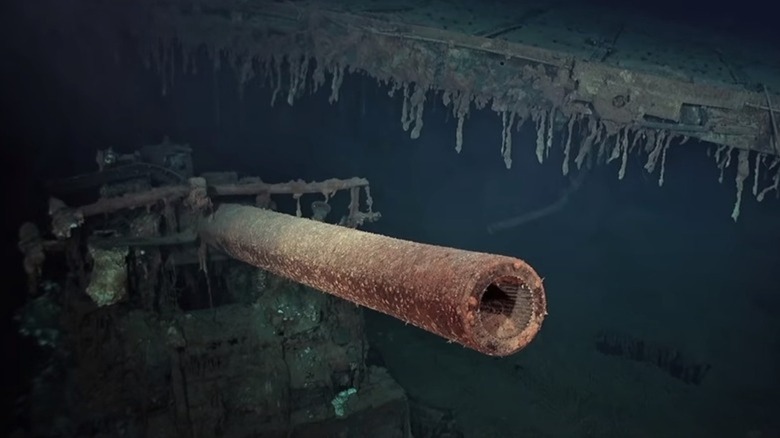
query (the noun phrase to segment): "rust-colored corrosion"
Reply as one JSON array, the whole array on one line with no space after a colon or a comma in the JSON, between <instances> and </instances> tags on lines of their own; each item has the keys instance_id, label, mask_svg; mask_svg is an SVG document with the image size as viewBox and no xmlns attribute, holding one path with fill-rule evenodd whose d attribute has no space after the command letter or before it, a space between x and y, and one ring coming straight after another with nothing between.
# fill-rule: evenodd
<instances>
[{"instance_id":1,"label":"rust-colored corrosion","mask_svg":"<svg viewBox=\"0 0 780 438\"><path fill-rule=\"evenodd\" d=\"M462 250L412 242L246 206L221 205L213 215L202 221L200 232L203 241L235 258L298 282L372 309L382 312L488 355L504 356L514 353L528 345L540 329L546 312L546 299L541 279L528 264L517 258Z\"/></svg>"}]
</instances>

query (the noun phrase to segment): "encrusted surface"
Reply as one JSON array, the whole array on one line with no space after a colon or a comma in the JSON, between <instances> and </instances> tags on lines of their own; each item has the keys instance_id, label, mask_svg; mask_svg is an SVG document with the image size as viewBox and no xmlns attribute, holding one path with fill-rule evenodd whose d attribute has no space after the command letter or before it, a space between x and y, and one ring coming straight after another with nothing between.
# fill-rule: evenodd
<instances>
[{"instance_id":1,"label":"encrusted surface","mask_svg":"<svg viewBox=\"0 0 780 438\"><path fill-rule=\"evenodd\" d=\"M507 168L513 166L512 132L530 120L537 126L536 157L541 163L555 146L564 148L563 174L572 168L620 160L619 177L624 178L629 153L647 154L646 171L659 170L658 183L662 186L668 148L696 139L728 148L727 158L736 149L750 152L741 156L733 218L738 219L745 179L752 176L755 197L778 189L780 149L776 111L778 105L776 56L748 64L747 54L733 55L734 42L720 37L713 39L721 45L701 52L700 35L690 30L669 28L690 38L691 44L677 44L669 51L669 36L662 33L656 41L623 16L622 26L599 26L581 23L558 29L568 19L536 21L553 10L532 8L518 15L522 26L490 21L491 9L479 10L480 17L466 26L462 17L476 11L461 10L458 2L431 1L424 6L391 6L378 2L374 5L332 1L312 3L221 3L219 7L182 1L166 3L156 1L146 27L135 35L146 44L149 66L159 70L165 91L178 72L189 72L196 68L194 57L205 45L216 69L227 65L236 74L240 90L253 79L273 88L272 105L284 102L291 105L301 96L328 87L330 103L336 102L346 73L365 72L394 94L402 94L401 127L416 139L423 128L424 110L430 99L441 99L457 120L454 147L460 153L470 110L488 108L503 118L500 152ZM730 158L716 163L721 167L730 165ZM759 54L778 50L756 48ZM445 9L462 18L453 19ZM607 12L605 21L615 18ZM749 64L753 75L745 73Z\"/></svg>"},{"instance_id":2,"label":"encrusted surface","mask_svg":"<svg viewBox=\"0 0 780 438\"><path fill-rule=\"evenodd\" d=\"M233 257L304 284L387 314L487 354L505 356L525 347L538 332L546 312L545 296L541 280L531 267L519 259L410 242L250 207L223 204L212 217L202 221L200 233L205 242L222 250ZM522 321L507 317L502 329L515 324L519 327L509 336L479 324L483 296L490 285L502 278L512 278L528 292L517 305L521 307L513 316L525 315Z\"/></svg>"},{"instance_id":3,"label":"encrusted surface","mask_svg":"<svg viewBox=\"0 0 780 438\"><path fill-rule=\"evenodd\" d=\"M513 165L512 133L530 120L536 126L537 136L536 154L540 162L549 157L551 148L564 147L563 171L620 160L619 177L624 177L629 153L647 154L646 171L658 170L658 184L663 184L667 150L695 139L728 148L718 166L729 166L733 150L750 151L741 157L733 218L738 218L745 180L752 179L753 193L759 201L780 186L780 143L777 108L780 103L780 55L776 46L753 41L747 43L724 34L667 23L626 11L606 10L573 2L481 2L479 8L460 0L437 0L405 4L386 1L329 0L292 2L192 0L151 0L111 2L110 7L90 0L82 0L65 12L56 4L47 9L46 25L59 26L62 35L71 35L67 13L90 17L94 38L126 42L128 37L146 59L147 66L158 72L163 95L185 74L198 74L208 58L215 69L225 69L235 76L240 95L246 86L264 85L272 89L271 105L292 104L302 96L324 89L331 103L337 102L345 76L358 72L374 78L391 94L403 97L400 125L413 138L419 138L431 99L440 99L456 119L454 150L461 152L468 117L472 109L490 109L503 120L500 152L507 169Z\"/></svg>"},{"instance_id":4,"label":"encrusted surface","mask_svg":"<svg viewBox=\"0 0 780 438\"><path fill-rule=\"evenodd\" d=\"M363 71L403 93L408 102L401 117L404 128L416 139L422 126L423 105L431 92L440 92L459 120L458 132L472 102L477 109L488 105L497 112L516 113L523 118L532 109L556 109L565 114L589 115L630 128L662 128L675 135L696 137L719 144L776 154L769 110L776 105L780 68L769 57L752 64L730 52L737 43L719 36L717 45L699 43L705 37L694 29L666 27L668 34L680 35L670 51L669 36L661 31L656 41L635 25L636 17L607 14L597 20L574 4L564 8L530 4L473 9L459 3L439 0L420 6L393 6L379 2L361 5L338 1L286 4L262 2L168 2L154 1L147 27L134 33L149 44L149 63L162 71L166 88L175 71L189 70L192 56L203 45L207 46L217 66L228 60L242 85L259 74L276 88L275 99L292 102L309 88L309 74L315 89L325 84L325 73L331 74L332 101L336 100L345 71ZM681 117L685 107L693 107L707 116L691 119ZM775 48L755 48L755 57L770 55ZM751 65L757 72L752 77L738 67ZM183 62L177 62L177 44L181 44Z\"/></svg>"}]
</instances>

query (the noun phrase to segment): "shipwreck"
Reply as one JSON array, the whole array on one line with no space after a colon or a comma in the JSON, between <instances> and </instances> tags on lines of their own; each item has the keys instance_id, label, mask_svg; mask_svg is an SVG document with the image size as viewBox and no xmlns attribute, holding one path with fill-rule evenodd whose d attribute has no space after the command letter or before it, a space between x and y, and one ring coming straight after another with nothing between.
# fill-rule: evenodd
<instances>
[{"instance_id":1,"label":"shipwreck","mask_svg":"<svg viewBox=\"0 0 780 438\"><path fill-rule=\"evenodd\" d=\"M412 402L368 348L360 306L374 309L486 355L504 357L525 349L541 329L548 308L544 282L536 270L522 259L407 241L358 230L382 218L366 177L271 182L233 170L207 171L185 139L165 138L158 144L138 144L133 152L106 147L96 152L94 170L48 181L48 227L24 222L18 234L30 299L19 317L22 332L50 351L48 366L38 378L29 414L35 436L188 436L318 437L323 436L412 437L412 429L440 431L421 436L451 436L446 413L413 420ZM207 70L232 77L239 98L249 86L270 89L270 107L291 106L314 94L338 103L345 79L359 75L403 102L395 124L413 140L422 135L430 106L436 100L454 121L449 139L453 155L467 148L492 148L510 170L521 148L532 149L537 162L571 177L571 186L558 201L538 211L490 224L486 232L497 232L555 212L580 185L586 169L613 165L616 178L624 179L630 159L642 159L642 169L664 185L667 155L672 148L698 148L711 155L722 182L731 167L735 194L731 217L737 222L744 195L761 201L780 192L780 74L752 74L717 51L682 62L623 27L600 29L536 20L546 11L527 5L506 6L501 11L441 0L404 4L350 1L84 0L32 10L45 38L94 42L94 56L120 63L143 64L164 97L175 90L179 81ZM605 354L668 364L666 348L645 348L641 340L611 334L598 340ZM471 144L463 139L473 111L493 111L502 123L499 143ZM698 385L710 367L699 363L677 374ZM53 412L36 402L54 395L64 421L41 421ZM537 133L533 145L512 141L524 125Z\"/></svg>"}]
</instances>

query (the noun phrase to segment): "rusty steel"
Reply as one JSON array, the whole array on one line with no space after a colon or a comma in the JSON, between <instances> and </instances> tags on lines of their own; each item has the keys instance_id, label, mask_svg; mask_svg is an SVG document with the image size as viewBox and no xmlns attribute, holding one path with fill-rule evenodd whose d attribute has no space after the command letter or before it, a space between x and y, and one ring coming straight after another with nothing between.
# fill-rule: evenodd
<instances>
[{"instance_id":1,"label":"rusty steel","mask_svg":"<svg viewBox=\"0 0 780 438\"><path fill-rule=\"evenodd\" d=\"M372 309L382 312L488 355L505 356L524 348L536 335L546 314L546 299L541 279L527 263L516 258L411 242L252 207L226 204L219 207L213 215L203 220L199 232L204 242L237 259L298 282Z\"/></svg>"}]
</instances>

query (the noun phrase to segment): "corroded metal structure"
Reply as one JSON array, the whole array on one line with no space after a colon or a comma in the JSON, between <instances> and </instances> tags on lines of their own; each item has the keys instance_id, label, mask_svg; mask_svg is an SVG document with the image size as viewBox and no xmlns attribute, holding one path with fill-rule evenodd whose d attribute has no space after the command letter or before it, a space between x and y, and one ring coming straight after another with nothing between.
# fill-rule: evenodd
<instances>
[{"instance_id":1,"label":"corroded metal structure","mask_svg":"<svg viewBox=\"0 0 780 438\"><path fill-rule=\"evenodd\" d=\"M773 154L778 152L771 121L777 96L742 84L720 82L708 76L696 77L673 67L653 66L651 62L626 68L607 61L609 56L580 53L576 50L553 49L497 37L494 32L479 36L450 28L439 20L419 18L414 7L391 14L348 6L332 1L314 3L150 1L147 27L137 29L136 34L147 42L150 63L170 75L171 69L190 67L186 55L183 65L178 65L174 53L177 46L190 55L205 44L218 64L225 59L239 72L239 81L248 81L258 74L265 74L279 91L279 99L291 103L314 82L315 89L327 81L333 92L331 99L336 100L344 73L361 70L409 96L407 112L400 117L414 138L419 133L426 94L439 92L462 123L471 106L516 114L519 119L533 112L555 109L566 116L594 116L605 124L611 135L628 126L634 129L666 130L671 136L686 136L741 149Z\"/></svg>"},{"instance_id":2,"label":"corroded metal structure","mask_svg":"<svg viewBox=\"0 0 780 438\"><path fill-rule=\"evenodd\" d=\"M288 279L387 314L484 353L503 356L519 351L534 339L546 314L546 299L541 279L527 263L515 258L417 243L360 231L354 228L382 217L374 208L368 181L364 178L330 179L318 182L293 181L271 184L252 177L239 179L234 172L214 172L187 179L187 184L173 183L165 186L134 188L126 193L103 196L95 202L73 208L56 198L49 200L53 234L62 242L77 242L102 222L100 218L143 207L162 210L130 222L129 231L115 225L87 238L93 264L88 294L99 307L127 300L127 261L146 257L151 248L179 248L167 256L175 267L176 251L187 248L205 273L210 263L204 246L193 255L197 238L225 254ZM24 252L31 292L37 289L47 248L62 250L61 246L47 244L31 223L21 228L19 248ZM114 163L97 173L82 175L57 182L63 192L107 179L117 186L119 175L134 180L138 163L131 160L123 165ZM329 202L338 192L350 192L346 214L334 223L324 221L332 210ZM296 200L295 216L276 212L273 196L288 196ZM302 196L316 194L318 199L310 203L311 218L303 218ZM223 203L226 196L245 200L244 205ZM215 299L208 284L208 302L211 307ZM147 175L149 185L155 175Z\"/></svg>"},{"instance_id":3,"label":"corroded metal structure","mask_svg":"<svg viewBox=\"0 0 780 438\"><path fill-rule=\"evenodd\" d=\"M202 221L199 233L204 241L233 257L274 273L356 303L385 313L486 354L504 356L522 349L535 337L546 314L546 300L541 279L528 264L516 258L480 253L411 242L246 206L224 204L210 217Z\"/></svg>"},{"instance_id":4,"label":"corroded metal structure","mask_svg":"<svg viewBox=\"0 0 780 438\"><path fill-rule=\"evenodd\" d=\"M645 154L647 173L658 172L658 184L663 185L667 150L693 139L718 145L714 158L721 172L735 163L737 196L731 218L738 219L744 188L752 186L752 194L760 201L780 188L780 148L776 110L780 85L780 69L770 64L777 49L752 46L749 55L744 42L719 40L705 51L677 37L665 43L630 27L631 17L616 19L612 30L592 29L592 23L578 22L585 30L576 31L555 22L577 21L570 15L557 18L553 12L524 5L501 5L502 13L488 13L488 7L476 11L458 2L434 1L404 8L381 1L267 2L148 1L142 22L129 26L152 67L158 69L165 90L177 71L192 71L194 55L206 48L217 69L227 64L235 73L240 87L257 78L274 89L271 105L285 101L291 105L301 96L327 86L331 102L336 102L345 76L355 71L369 75L388 88L390 94L403 94L401 125L415 139L421 134L425 105L432 98L441 99L457 120L453 144L458 152L463 146L463 132L470 110L487 108L499 114L503 122L500 152L508 169L513 163L512 132L527 122L533 123L537 132L535 151L539 163L547 159L553 146L563 148L562 172L591 163L619 163L619 178L625 177L629 154ZM508 23L504 17L517 8L518 23ZM551 20L534 22L533 16L551 14ZM756 59L731 62L727 54L738 60L752 54ZM688 37L712 40L711 34ZM577 12L577 4L560 7Z\"/></svg>"},{"instance_id":5,"label":"corroded metal structure","mask_svg":"<svg viewBox=\"0 0 780 438\"><path fill-rule=\"evenodd\" d=\"M512 140L514 129L532 123L538 135L534 149L539 162L549 160L551 148L563 149L562 173L568 174L571 167L616 162L620 179L625 176L629 155L642 155L647 173L657 172L659 185L663 185L667 151L692 139L716 145L718 151L710 154L721 171L731 167L737 192L732 218L738 219L743 192L748 188L759 202L780 188L780 145L777 109L780 101L780 52L772 44L730 38L723 32L694 30L644 16L632 16L580 2L480 2L478 7L463 0L435 0L401 5L387 0L266 1L156 0L101 2L84 0L65 6L56 2L28 13L68 38L75 25L67 17L80 17L79 29L90 29L90 39L104 41L112 57L116 47L134 47L158 74L165 95L182 75L200 71L206 54L216 69L228 69L236 78L239 89L259 82L272 89L271 105L292 104L303 95L327 88L330 102L337 101L345 78L355 71L375 79L393 95L402 95L401 127L416 139L422 131L426 105L438 98L457 120L452 141L457 152L463 148L463 133L471 110L492 109L503 121L500 145L495 145L508 169L517 158Z\"/></svg>"},{"instance_id":6,"label":"corroded metal structure","mask_svg":"<svg viewBox=\"0 0 780 438\"><path fill-rule=\"evenodd\" d=\"M194 177L189 147L167 141L139 149L158 153L117 154L111 148L97 152L98 171L58 180L48 185L59 198L50 199L51 233L42 233L32 221L20 226L18 247L23 254L30 301L19 314L20 332L36 340L48 362L36 376L37 389L23 402L31 436L61 436L64 423L77 436L103 436L127 433L138 436L227 436L308 437L354 435L406 438L411 436L410 406L402 389L378 363L369 361L362 310L351 303L205 249L197 244L199 223L227 196L234 201L274 210L280 198L294 198L298 217L267 213L309 223L327 220L346 230L381 218L373 209L368 180L361 178L265 183L257 177L239 177L237 172L207 172ZM67 205L73 200L95 200L75 208ZM68 272L54 268L59 262Z\"/></svg>"}]
</instances>

